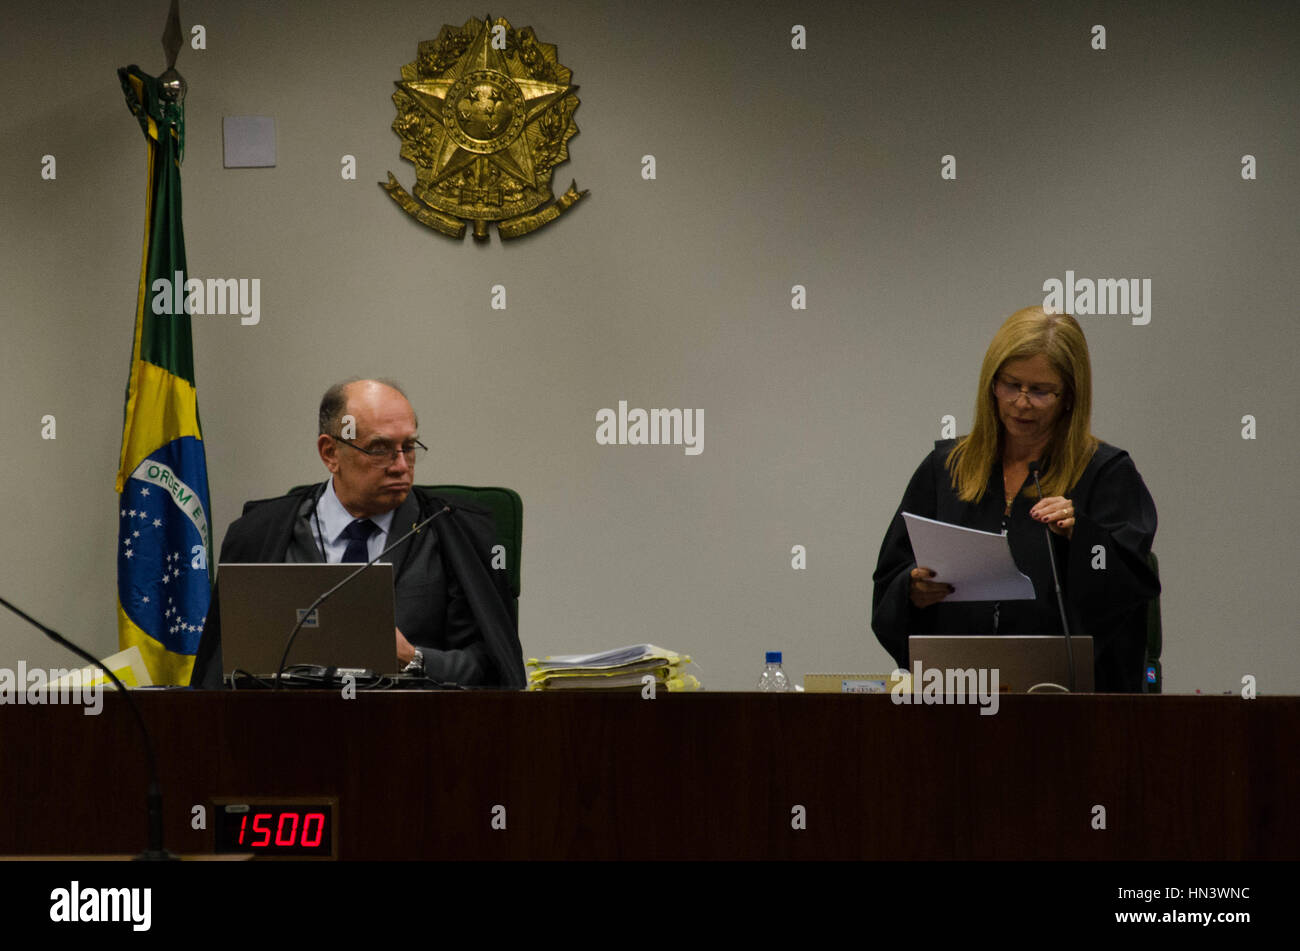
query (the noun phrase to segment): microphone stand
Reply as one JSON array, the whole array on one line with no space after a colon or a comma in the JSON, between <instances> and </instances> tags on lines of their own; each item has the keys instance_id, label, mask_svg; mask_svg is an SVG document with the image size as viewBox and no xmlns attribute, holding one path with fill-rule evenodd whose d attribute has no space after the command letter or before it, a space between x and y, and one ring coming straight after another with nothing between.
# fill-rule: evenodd
<instances>
[{"instance_id":1,"label":"microphone stand","mask_svg":"<svg viewBox=\"0 0 1300 951\"><path fill-rule=\"evenodd\" d=\"M1060 614L1067 654L1068 690L1072 693L1075 689L1075 667L1072 649L1072 643L1068 624L1051 535L1049 527L1045 524L1044 529L1058 607ZM1038 476L1039 461L1029 463L1029 473L1033 476L1039 499L1044 498Z\"/></svg>"},{"instance_id":2,"label":"microphone stand","mask_svg":"<svg viewBox=\"0 0 1300 951\"><path fill-rule=\"evenodd\" d=\"M136 861L180 861L177 856L165 849L163 844L162 797L158 780L156 761L151 739L140 712L131 695L115 674L100 661L53 630L42 624L3 598L0 598L0 604L30 623L51 639L90 663L95 668L104 672L125 699L139 727L146 755L149 778L147 796L147 824L148 848L135 857Z\"/></svg>"},{"instance_id":3,"label":"microphone stand","mask_svg":"<svg viewBox=\"0 0 1300 951\"><path fill-rule=\"evenodd\" d=\"M281 689L281 676L286 666L288 656L295 640L304 623L322 603L366 569L434 521L438 517L450 511L450 507L444 504L443 508L417 524L409 531L382 551L371 560L358 568L334 586L318 597L302 615L290 634L275 676L275 689Z\"/></svg>"}]
</instances>

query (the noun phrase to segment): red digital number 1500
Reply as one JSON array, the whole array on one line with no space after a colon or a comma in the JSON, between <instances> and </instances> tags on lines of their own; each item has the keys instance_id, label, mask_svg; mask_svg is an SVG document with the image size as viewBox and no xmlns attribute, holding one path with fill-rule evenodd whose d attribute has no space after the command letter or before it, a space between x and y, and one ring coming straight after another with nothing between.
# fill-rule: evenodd
<instances>
[{"instance_id":1,"label":"red digital number 1500","mask_svg":"<svg viewBox=\"0 0 1300 951\"><path fill-rule=\"evenodd\" d=\"M335 858L336 854L335 802L331 800L268 801L251 798L237 802L227 800L215 802L214 851L219 853L240 852L263 856Z\"/></svg>"}]
</instances>

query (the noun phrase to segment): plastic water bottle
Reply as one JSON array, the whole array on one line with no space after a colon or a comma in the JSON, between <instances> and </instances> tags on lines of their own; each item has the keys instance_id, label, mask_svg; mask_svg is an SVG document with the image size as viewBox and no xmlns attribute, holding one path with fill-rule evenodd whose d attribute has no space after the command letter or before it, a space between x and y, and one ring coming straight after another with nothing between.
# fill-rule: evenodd
<instances>
[{"instance_id":1,"label":"plastic water bottle","mask_svg":"<svg viewBox=\"0 0 1300 951\"><path fill-rule=\"evenodd\" d=\"M766 661L758 683L758 691L763 692L790 692L792 688L789 679L782 669L782 651L767 651L766 656Z\"/></svg>"}]
</instances>

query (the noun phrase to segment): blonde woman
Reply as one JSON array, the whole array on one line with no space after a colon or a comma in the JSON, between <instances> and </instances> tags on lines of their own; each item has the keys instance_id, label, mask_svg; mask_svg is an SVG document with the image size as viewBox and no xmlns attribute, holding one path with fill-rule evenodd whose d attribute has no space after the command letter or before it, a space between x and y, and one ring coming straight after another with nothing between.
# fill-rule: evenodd
<instances>
[{"instance_id":1,"label":"blonde woman","mask_svg":"<svg viewBox=\"0 0 1300 951\"><path fill-rule=\"evenodd\" d=\"M1072 634L1094 638L1094 678L1097 691L1138 692L1143 688L1146 603L1160 592L1147 560L1157 526L1154 502L1128 453L1098 440L1090 431L1091 375L1087 343L1076 319L1032 306L1014 313L997 331L983 359L971 433L956 440L940 441L914 474L882 545L874 577L872 629L900 667L908 666L908 635L1060 634L1061 624L1042 527L1049 527ZM905 512L984 531L1006 532L1016 565L1034 582L1036 600L946 602L955 588L915 561L902 516ZM1033 461L1040 462L1041 500L1028 467ZM1104 548L1104 569L1093 565L1102 563L1095 546Z\"/></svg>"}]
</instances>

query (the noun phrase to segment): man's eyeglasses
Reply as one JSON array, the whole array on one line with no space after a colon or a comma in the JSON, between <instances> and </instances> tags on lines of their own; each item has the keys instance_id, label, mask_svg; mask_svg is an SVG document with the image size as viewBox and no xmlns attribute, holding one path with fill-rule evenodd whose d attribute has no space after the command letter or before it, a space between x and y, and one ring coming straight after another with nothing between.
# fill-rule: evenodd
<instances>
[{"instance_id":1,"label":"man's eyeglasses","mask_svg":"<svg viewBox=\"0 0 1300 951\"><path fill-rule=\"evenodd\" d=\"M413 466L428 452L428 448L416 439L400 447L381 441L373 442L369 448L364 448L348 440L335 436L331 436L335 441L351 448L367 457L368 462L377 467L387 467L395 462L399 452L405 456L408 463Z\"/></svg>"},{"instance_id":2,"label":"man's eyeglasses","mask_svg":"<svg viewBox=\"0 0 1300 951\"><path fill-rule=\"evenodd\" d=\"M1017 400L1022 393L1026 394L1031 404L1040 408L1050 406L1060 397L1061 393L1049 387L1038 385L1027 385L1010 382L996 376L993 388L998 398L1009 403Z\"/></svg>"}]
</instances>

